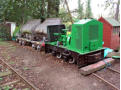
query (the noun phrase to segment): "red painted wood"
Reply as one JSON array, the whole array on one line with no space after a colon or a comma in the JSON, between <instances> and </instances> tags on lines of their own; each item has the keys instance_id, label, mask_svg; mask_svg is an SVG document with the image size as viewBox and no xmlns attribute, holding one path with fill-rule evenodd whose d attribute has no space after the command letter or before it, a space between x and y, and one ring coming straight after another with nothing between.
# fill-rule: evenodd
<instances>
[{"instance_id":1,"label":"red painted wood","mask_svg":"<svg viewBox=\"0 0 121 90\"><path fill-rule=\"evenodd\" d=\"M111 48L113 49L117 49L120 45L120 41L119 34L118 33L114 34L112 29L111 38L112 36L111 41ZM120 28L119 29L120 31Z\"/></svg>"},{"instance_id":2,"label":"red painted wood","mask_svg":"<svg viewBox=\"0 0 121 90\"><path fill-rule=\"evenodd\" d=\"M115 35L113 33L113 26L102 17L97 20L103 23L103 37L104 45L102 46L107 47L113 49L115 49L119 47L120 43L119 44L120 37L119 39L119 34ZM119 28L119 30L120 30L120 29Z\"/></svg>"}]
</instances>

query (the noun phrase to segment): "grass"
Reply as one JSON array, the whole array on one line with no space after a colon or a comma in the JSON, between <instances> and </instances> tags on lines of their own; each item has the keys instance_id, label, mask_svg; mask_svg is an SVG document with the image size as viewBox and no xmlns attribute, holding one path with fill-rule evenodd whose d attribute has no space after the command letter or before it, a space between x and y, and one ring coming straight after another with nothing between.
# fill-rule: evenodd
<instances>
[{"instance_id":1,"label":"grass","mask_svg":"<svg viewBox=\"0 0 121 90\"><path fill-rule=\"evenodd\" d=\"M15 51L16 50L16 46L10 46L9 49Z\"/></svg>"},{"instance_id":2,"label":"grass","mask_svg":"<svg viewBox=\"0 0 121 90\"><path fill-rule=\"evenodd\" d=\"M6 46L7 45L8 47L9 43L0 39L0 45L2 46Z\"/></svg>"},{"instance_id":3,"label":"grass","mask_svg":"<svg viewBox=\"0 0 121 90\"><path fill-rule=\"evenodd\" d=\"M14 61L10 61L9 64L15 64L15 62Z\"/></svg>"},{"instance_id":4,"label":"grass","mask_svg":"<svg viewBox=\"0 0 121 90\"><path fill-rule=\"evenodd\" d=\"M2 79L4 78L0 77L0 81L4 80Z\"/></svg>"},{"instance_id":5,"label":"grass","mask_svg":"<svg viewBox=\"0 0 121 90\"><path fill-rule=\"evenodd\" d=\"M11 57L7 54L9 54L9 52L14 52L16 50L16 46L15 46L10 43L6 41L0 40L0 46L4 46L5 48L3 52L2 51L2 55L7 59L5 60L10 60Z\"/></svg>"},{"instance_id":6,"label":"grass","mask_svg":"<svg viewBox=\"0 0 121 90\"><path fill-rule=\"evenodd\" d=\"M6 58L8 61L11 57L7 55L6 54Z\"/></svg>"},{"instance_id":7,"label":"grass","mask_svg":"<svg viewBox=\"0 0 121 90\"><path fill-rule=\"evenodd\" d=\"M26 89L22 89L25 90L31 90L28 88L24 88Z\"/></svg>"},{"instance_id":8,"label":"grass","mask_svg":"<svg viewBox=\"0 0 121 90\"><path fill-rule=\"evenodd\" d=\"M27 67L23 67L23 70L29 70L29 68Z\"/></svg>"},{"instance_id":9,"label":"grass","mask_svg":"<svg viewBox=\"0 0 121 90\"><path fill-rule=\"evenodd\" d=\"M16 50L16 46L15 46L11 44L6 41L0 39L0 46L6 46L11 50L15 51Z\"/></svg>"},{"instance_id":10,"label":"grass","mask_svg":"<svg viewBox=\"0 0 121 90\"><path fill-rule=\"evenodd\" d=\"M4 90L9 90L13 87L7 86L3 87Z\"/></svg>"}]
</instances>

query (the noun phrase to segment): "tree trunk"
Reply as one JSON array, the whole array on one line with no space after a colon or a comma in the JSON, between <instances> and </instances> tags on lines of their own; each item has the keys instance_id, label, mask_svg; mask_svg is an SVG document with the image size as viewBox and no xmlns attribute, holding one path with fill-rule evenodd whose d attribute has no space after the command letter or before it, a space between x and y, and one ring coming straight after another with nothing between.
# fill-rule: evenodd
<instances>
[{"instance_id":1,"label":"tree trunk","mask_svg":"<svg viewBox=\"0 0 121 90\"><path fill-rule=\"evenodd\" d=\"M68 10L68 13L70 17L72 23L73 25L73 20L71 14L67 1L68 0L65 0L66 5Z\"/></svg>"},{"instance_id":2,"label":"tree trunk","mask_svg":"<svg viewBox=\"0 0 121 90\"><path fill-rule=\"evenodd\" d=\"M118 18L119 14L119 10L120 0L118 0L116 11L115 15L115 19L118 21L119 21Z\"/></svg>"},{"instance_id":3,"label":"tree trunk","mask_svg":"<svg viewBox=\"0 0 121 90\"><path fill-rule=\"evenodd\" d=\"M45 19L46 17L45 13L46 15L45 11L46 13L45 6L45 0L41 0L41 11L40 9L41 13L41 21L42 23Z\"/></svg>"}]
</instances>

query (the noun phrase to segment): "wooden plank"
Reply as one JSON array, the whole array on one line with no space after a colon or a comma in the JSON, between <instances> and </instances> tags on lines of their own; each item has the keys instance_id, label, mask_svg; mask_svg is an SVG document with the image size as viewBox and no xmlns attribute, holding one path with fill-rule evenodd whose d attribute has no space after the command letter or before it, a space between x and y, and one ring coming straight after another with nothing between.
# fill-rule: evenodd
<instances>
[{"instance_id":1,"label":"wooden plank","mask_svg":"<svg viewBox=\"0 0 121 90\"><path fill-rule=\"evenodd\" d=\"M80 68L80 70L81 74L86 75L90 74L104 68L109 64L111 65L115 60L111 58L106 58L108 59L105 59L96 63L89 65L85 67Z\"/></svg>"},{"instance_id":2,"label":"wooden plank","mask_svg":"<svg viewBox=\"0 0 121 90\"><path fill-rule=\"evenodd\" d=\"M13 73L10 71L6 71L8 72L0 72L0 77L8 76L9 75Z\"/></svg>"},{"instance_id":3,"label":"wooden plank","mask_svg":"<svg viewBox=\"0 0 121 90\"><path fill-rule=\"evenodd\" d=\"M0 85L0 87L2 87L14 84L20 81L21 80L15 80L11 82L10 82Z\"/></svg>"}]
</instances>

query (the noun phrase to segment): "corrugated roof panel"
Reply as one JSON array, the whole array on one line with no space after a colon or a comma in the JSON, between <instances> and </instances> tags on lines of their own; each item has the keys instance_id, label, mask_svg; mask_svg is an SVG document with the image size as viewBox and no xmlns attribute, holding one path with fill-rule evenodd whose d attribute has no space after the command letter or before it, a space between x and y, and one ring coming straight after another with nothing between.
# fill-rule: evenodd
<instances>
[{"instance_id":1,"label":"corrugated roof panel","mask_svg":"<svg viewBox=\"0 0 121 90\"><path fill-rule=\"evenodd\" d=\"M34 28L38 25L40 25L40 21L42 20L38 19L33 19L31 20L30 20L25 24L21 27L21 32L27 31L30 32L33 30L34 30Z\"/></svg>"},{"instance_id":2,"label":"corrugated roof panel","mask_svg":"<svg viewBox=\"0 0 121 90\"><path fill-rule=\"evenodd\" d=\"M47 33L47 26L50 25L57 25L62 24L62 20L59 18L47 18L43 23L39 23L42 21L39 19L34 19L29 21L25 24L22 26L21 31L22 32L26 31L30 32L34 31L32 32L42 32Z\"/></svg>"},{"instance_id":3,"label":"corrugated roof panel","mask_svg":"<svg viewBox=\"0 0 121 90\"><path fill-rule=\"evenodd\" d=\"M47 18L46 20L35 28L35 32L40 32L47 33L47 26L50 25L58 25L62 24L62 20L59 18Z\"/></svg>"},{"instance_id":4,"label":"corrugated roof panel","mask_svg":"<svg viewBox=\"0 0 121 90\"><path fill-rule=\"evenodd\" d=\"M112 26L120 26L120 23L116 20L112 18L104 18L105 20L109 22Z\"/></svg>"}]
</instances>

